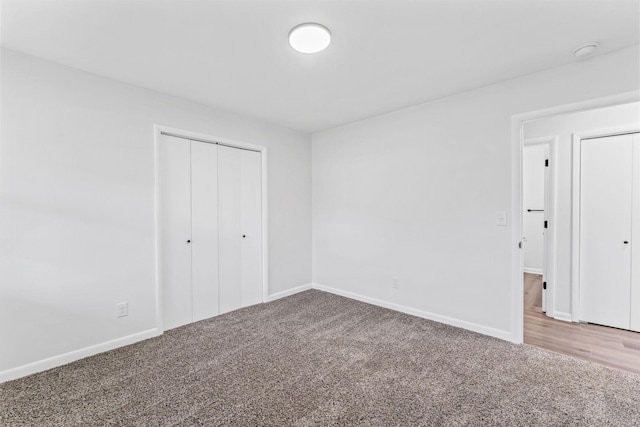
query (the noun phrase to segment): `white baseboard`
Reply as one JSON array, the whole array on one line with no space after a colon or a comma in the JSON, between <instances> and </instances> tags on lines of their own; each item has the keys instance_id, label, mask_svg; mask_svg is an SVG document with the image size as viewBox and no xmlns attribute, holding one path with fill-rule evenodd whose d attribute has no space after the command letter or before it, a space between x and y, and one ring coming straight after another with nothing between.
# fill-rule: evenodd
<instances>
[{"instance_id":1,"label":"white baseboard","mask_svg":"<svg viewBox=\"0 0 640 427\"><path fill-rule=\"evenodd\" d=\"M269 302L311 289L316 289L378 306L465 329L509 341L515 342L513 335L509 332L457 319L428 312L342 290L314 283L310 283L270 295L265 302ZM161 335L161 331L157 327L148 330L95 345L38 361L0 372L0 383L16 379L57 367L100 353L118 348ZM571 315L564 313L556 313L556 319L571 321Z\"/></svg>"},{"instance_id":2,"label":"white baseboard","mask_svg":"<svg viewBox=\"0 0 640 427\"><path fill-rule=\"evenodd\" d=\"M526 267L523 269L524 273L528 273L532 274L541 275L543 274L543 269L529 268Z\"/></svg>"},{"instance_id":3,"label":"white baseboard","mask_svg":"<svg viewBox=\"0 0 640 427\"><path fill-rule=\"evenodd\" d=\"M567 313L555 311L553 314L553 318L557 320L559 320L567 322L572 322L572 317L570 313Z\"/></svg>"},{"instance_id":4,"label":"white baseboard","mask_svg":"<svg viewBox=\"0 0 640 427\"><path fill-rule=\"evenodd\" d=\"M64 365L83 358L138 342L150 338L160 335L160 332L156 327L145 331L112 340L45 359L0 372L0 383L16 379Z\"/></svg>"},{"instance_id":5,"label":"white baseboard","mask_svg":"<svg viewBox=\"0 0 640 427\"><path fill-rule=\"evenodd\" d=\"M162 331L156 327L145 331L73 351L6 370L0 372L0 383L16 379L64 365L96 354L111 350L161 335ZM312 284L310 283L267 296L266 302L269 302L304 291L312 289Z\"/></svg>"},{"instance_id":6,"label":"white baseboard","mask_svg":"<svg viewBox=\"0 0 640 427\"><path fill-rule=\"evenodd\" d=\"M312 284L306 284L270 295L268 296L265 302L269 302L274 301L278 299L293 295L297 293L312 289Z\"/></svg>"},{"instance_id":7,"label":"white baseboard","mask_svg":"<svg viewBox=\"0 0 640 427\"><path fill-rule=\"evenodd\" d=\"M512 332L502 330L450 317L436 314L394 303L385 301L351 292L330 287L315 283L311 286L315 289L331 293L363 302L393 310L445 324L469 330L511 342L517 342Z\"/></svg>"}]
</instances>

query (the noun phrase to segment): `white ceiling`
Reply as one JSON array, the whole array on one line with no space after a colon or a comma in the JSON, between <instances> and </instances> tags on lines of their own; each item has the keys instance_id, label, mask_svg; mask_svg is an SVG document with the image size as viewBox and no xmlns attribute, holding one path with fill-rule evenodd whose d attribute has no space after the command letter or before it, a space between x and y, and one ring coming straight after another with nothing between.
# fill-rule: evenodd
<instances>
[{"instance_id":1,"label":"white ceiling","mask_svg":"<svg viewBox=\"0 0 640 427\"><path fill-rule=\"evenodd\" d=\"M639 43L639 0L500 0L274 1L136 0L2 0L2 46L91 72L307 132L313 132L574 61L571 50L582 43L594 40L601 42L597 55ZM326 51L313 55L296 54L287 44L287 32L296 25L311 20L331 28L334 40Z\"/></svg>"}]
</instances>

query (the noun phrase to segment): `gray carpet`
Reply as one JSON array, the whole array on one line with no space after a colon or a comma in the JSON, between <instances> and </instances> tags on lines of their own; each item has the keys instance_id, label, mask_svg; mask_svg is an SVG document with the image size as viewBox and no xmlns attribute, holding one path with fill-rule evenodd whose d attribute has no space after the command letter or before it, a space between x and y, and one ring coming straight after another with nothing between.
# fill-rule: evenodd
<instances>
[{"instance_id":1,"label":"gray carpet","mask_svg":"<svg viewBox=\"0 0 640 427\"><path fill-rule=\"evenodd\" d=\"M562 426L640 426L640 376L611 369L528 346L520 346L448 326L317 291L309 291L273 302L251 307L169 331L160 337L88 358L59 368L0 385L0 426L134 425L163 426L231 425L236 426L339 426L356 425L379 426L446 425Z\"/></svg>"}]
</instances>

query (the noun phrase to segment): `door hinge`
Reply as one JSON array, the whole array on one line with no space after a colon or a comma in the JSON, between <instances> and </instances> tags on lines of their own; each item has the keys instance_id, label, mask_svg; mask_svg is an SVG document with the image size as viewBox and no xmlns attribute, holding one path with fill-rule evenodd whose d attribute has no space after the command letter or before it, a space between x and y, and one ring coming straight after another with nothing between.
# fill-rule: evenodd
<instances>
[{"instance_id":1,"label":"door hinge","mask_svg":"<svg viewBox=\"0 0 640 427\"><path fill-rule=\"evenodd\" d=\"M545 220L544 223L544 228L547 229L548 227L548 221Z\"/></svg>"},{"instance_id":2,"label":"door hinge","mask_svg":"<svg viewBox=\"0 0 640 427\"><path fill-rule=\"evenodd\" d=\"M545 167L548 167L549 165L549 159L545 159Z\"/></svg>"},{"instance_id":3,"label":"door hinge","mask_svg":"<svg viewBox=\"0 0 640 427\"><path fill-rule=\"evenodd\" d=\"M547 288L547 282L543 282L543 289L546 290Z\"/></svg>"}]
</instances>

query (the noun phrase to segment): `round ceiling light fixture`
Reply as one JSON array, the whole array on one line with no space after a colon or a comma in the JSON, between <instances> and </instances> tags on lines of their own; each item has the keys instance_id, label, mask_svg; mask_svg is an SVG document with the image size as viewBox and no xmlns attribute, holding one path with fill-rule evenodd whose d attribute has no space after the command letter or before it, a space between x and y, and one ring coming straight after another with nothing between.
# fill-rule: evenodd
<instances>
[{"instance_id":1,"label":"round ceiling light fixture","mask_svg":"<svg viewBox=\"0 0 640 427\"><path fill-rule=\"evenodd\" d=\"M577 58L588 56L592 54L596 49L599 45L599 43L597 42L591 42L580 46L573 50L573 52L574 56L579 57Z\"/></svg>"},{"instance_id":2,"label":"round ceiling light fixture","mask_svg":"<svg viewBox=\"0 0 640 427\"><path fill-rule=\"evenodd\" d=\"M331 41L331 33L327 27L317 23L304 23L293 28L289 33L289 45L295 50L302 53L316 53L322 51L328 47Z\"/></svg>"}]
</instances>

